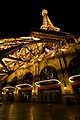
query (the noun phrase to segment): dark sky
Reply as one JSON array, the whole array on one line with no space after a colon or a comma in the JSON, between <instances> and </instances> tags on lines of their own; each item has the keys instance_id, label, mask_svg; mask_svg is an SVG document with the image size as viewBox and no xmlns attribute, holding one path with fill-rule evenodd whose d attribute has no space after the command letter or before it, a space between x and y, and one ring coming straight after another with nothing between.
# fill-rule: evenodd
<instances>
[{"instance_id":1,"label":"dark sky","mask_svg":"<svg viewBox=\"0 0 80 120\"><path fill-rule=\"evenodd\" d=\"M41 0L43 1L35 0L29 0L25 1L21 0L21 3L20 1L15 2L9 1L6 2L3 0L3 3L0 3L0 37L13 37L28 36L29 33L31 28L35 28L39 29L42 23L43 18L42 17L42 9L44 9L44 8L48 10L48 15L50 19L54 26L61 28L61 31L68 32L73 34L77 34L80 35L80 20L79 15L80 17L80 12L79 3L76 2L76 4L74 1L71 3L67 0L67 2L64 0L64 2L58 1L54 2L53 0Z\"/></svg>"}]
</instances>

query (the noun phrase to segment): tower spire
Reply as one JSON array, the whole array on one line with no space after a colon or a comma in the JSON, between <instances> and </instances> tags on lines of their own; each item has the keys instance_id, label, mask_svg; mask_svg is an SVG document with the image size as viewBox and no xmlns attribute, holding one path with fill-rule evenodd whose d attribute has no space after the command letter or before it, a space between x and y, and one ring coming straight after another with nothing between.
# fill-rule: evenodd
<instances>
[{"instance_id":1,"label":"tower spire","mask_svg":"<svg viewBox=\"0 0 80 120\"><path fill-rule=\"evenodd\" d=\"M43 19L43 23L40 28L40 29L47 30L56 31L60 31L60 28L54 26L50 20L47 14L48 14L48 11L45 9L43 9L42 12Z\"/></svg>"}]
</instances>

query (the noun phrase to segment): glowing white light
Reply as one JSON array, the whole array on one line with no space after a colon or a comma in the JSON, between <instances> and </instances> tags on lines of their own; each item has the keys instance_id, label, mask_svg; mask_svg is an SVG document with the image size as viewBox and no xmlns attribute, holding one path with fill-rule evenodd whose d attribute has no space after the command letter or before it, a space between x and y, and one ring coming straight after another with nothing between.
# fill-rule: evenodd
<instances>
[{"instance_id":1,"label":"glowing white light","mask_svg":"<svg viewBox=\"0 0 80 120\"><path fill-rule=\"evenodd\" d=\"M34 93L34 90L32 90L32 93Z\"/></svg>"},{"instance_id":2,"label":"glowing white light","mask_svg":"<svg viewBox=\"0 0 80 120\"><path fill-rule=\"evenodd\" d=\"M59 80L55 79L48 79L50 80L46 80L35 82L35 85L39 87L40 87L39 83L52 82L56 81L55 82L57 81L59 85L61 83Z\"/></svg>"},{"instance_id":3,"label":"glowing white light","mask_svg":"<svg viewBox=\"0 0 80 120\"><path fill-rule=\"evenodd\" d=\"M43 60L39 58L38 61L39 61Z\"/></svg>"},{"instance_id":4,"label":"glowing white light","mask_svg":"<svg viewBox=\"0 0 80 120\"><path fill-rule=\"evenodd\" d=\"M45 51L47 52L51 51L47 48L45 48Z\"/></svg>"},{"instance_id":5,"label":"glowing white light","mask_svg":"<svg viewBox=\"0 0 80 120\"><path fill-rule=\"evenodd\" d=\"M34 87L30 84L24 83L26 84L20 84L16 85L16 88L21 89L22 86L26 86L26 85L30 87Z\"/></svg>"},{"instance_id":6,"label":"glowing white light","mask_svg":"<svg viewBox=\"0 0 80 120\"><path fill-rule=\"evenodd\" d=\"M14 89L16 88L12 86L7 86L2 88L4 89L2 90L7 90L11 88Z\"/></svg>"},{"instance_id":7,"label":"glowing white light","mask_svg":"<svg viewBox=\"0 0 80 120\"><path fill-rule=\"evenodd\" d=\"M65 91L67 88L68 87L64 87Z\"/></svg>"},{"instance_id":8,"label":"glowing white light","mask_svg":"<svg viewBox=\"0 0 80 120\"><path fill-rule=\"evenodd\" d=\"M80 75L79 73L78 75L74 75L70 77L69 76L69 81L72 82L73 82L72 79L76 77L79 77Z\"/></svg>"},{"instance_id":9,"label":"glowing white light","mask_svg":"<svg viewBox=\"0 0 80 120\"><path fill-rule=\"evenodd\" d=\"M21 87L20 87L15 87L18 88L20 91Z\"/></svg>"},{"instance_id":10,"label":"glowing white light","mask_svg":"<svg viewBox=\"0 0 80 120\"><path fill-rule=\"evenodd\" d=\"M1 40L0 43L3 43Z\"/></svg>"},{"instance_id":11,"label":"glowing white light","mask_svg":"<svg viewBox=\"0 0 80 120\"><path fill-rule=\"evenodd\" d=\"M8 89L4 89L7 91L8 91Z\"/></svg>"}]
</instances>

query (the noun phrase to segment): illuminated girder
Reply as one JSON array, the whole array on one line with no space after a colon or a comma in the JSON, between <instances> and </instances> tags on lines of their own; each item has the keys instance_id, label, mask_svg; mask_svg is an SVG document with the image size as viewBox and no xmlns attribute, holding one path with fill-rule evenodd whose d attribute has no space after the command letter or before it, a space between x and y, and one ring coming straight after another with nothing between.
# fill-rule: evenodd
<instances>
[{"instance_id":1,"label":"illuminated girder","mask_svg":"<svg viewBox=\"0 0 80 120\"><path fill-rule=\"evenodd\" d=\"M43 9L42 12L43 19L43 23L40 28L40 29L47 30L56 31L60 31L60 28L54 26L50 20L47 14L48 14L48 11L45 9Z\"/></svg>"}]
</instances>

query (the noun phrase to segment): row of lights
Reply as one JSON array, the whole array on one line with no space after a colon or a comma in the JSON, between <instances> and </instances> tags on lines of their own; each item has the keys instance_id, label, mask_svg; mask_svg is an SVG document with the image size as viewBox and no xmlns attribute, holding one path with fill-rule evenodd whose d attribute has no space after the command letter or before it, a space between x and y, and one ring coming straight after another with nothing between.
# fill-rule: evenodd
<instances>
[{"instance_id":1,"label":"row of lights","mask_svg":"<svg viewBox=\"0 0 80 120\"><path fill-rule=\"evenodd\" d=\"M14 86L16 87L11 86L7 86L2 89L3 90L9 91L7 90L12 89L16 90L14 89L18 88L16 89L21 89L22 86L26 86L26 85L32 88L32 92L34 92L33 87L31 84L24 83L26 84L21 84ZM56 82L57 81L59 85L60 83L60 81L56 79L49 79L51 80L46 80L35 82L35 84L38 88L39 87L41 86L38 84L46 82L51 82L55 81Z\"/></svg>"},{"instance_id":2,"label":"row of lights","mask_svg":"<svg viewBox=\"0 0 80 120\"><path fill-rule=\"evenodd\" d=\"M2 89L3 90L9 91L7 90L9 89L13 88L11 89L17 89L15 88L20 89L21 89L21 86L26 86L26 85L32 88L32 92L34 92L33 88L34 87L30 84L24 83L26 84L21 84L14 86L16 87L11 86L7 86ZM48 82L54 82L52 81L58 82L58 84L62 83L58 80L56 79L49 79L51 80L46 80L35 82L35 84L38 88L39 87L41 86L38 84ZM69 81L72 82L74 82L71 80L75 77L79 77L80 75L75 75L70 77L69 76ZM67 87L65 81L64 84L64 88L66 91Z\"/></svg>"},{"instance_id":3,"label":"row of lights","mask_svg":"<svg viewBox=\"0 0 80 120\"><path fill-rule=\"evenodd\" d=\"M26 84L21 84L14 86L16 87L11 86L7 86L2 89L3 90L14 89L19 88L17 89L21 89L21 86L26 86L26 85L32 88L33 86L30 84L24 83Z\"/></svg>"}]
</instances>

